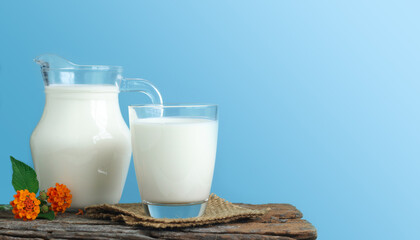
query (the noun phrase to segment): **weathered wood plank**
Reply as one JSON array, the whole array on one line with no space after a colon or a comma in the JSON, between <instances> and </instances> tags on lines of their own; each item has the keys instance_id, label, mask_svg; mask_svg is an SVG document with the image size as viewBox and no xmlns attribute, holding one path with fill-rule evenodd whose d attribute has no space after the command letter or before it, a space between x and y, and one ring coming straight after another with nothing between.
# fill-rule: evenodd
<instances>
[{"instance_id":1,"label":"weathered wood plank","mask_svg":"<svg viewBox=\"0 0 420 240\"><path fill-rule=\"evenodd\" d=\"M287 204L261 204L257 205L245 204L237 203L238 206L249 208L251 209L264 210L268 208L272 209L261 218L267 221L269 221L272 217L280 219L285 219L302 218L303 216L301 212L295 207L293 205Z\"/></svg>"},{"instance_id":2,"label":"weathered wood plank","mask_svg":"<svg viewBox=\"0 0 420 240\"><path fill-rule=\"evenodd\" d=\"M264 235L285 236L290 237L296 239L316 239L315 230L311 224L305 220L299 219L287 219L282 223L273 223L271 224L254 222L250 222L243 224L239 223L235 223L220 225L204 228L194 228L182 230L187 232L202 233L221 233L244 234L248 233Z\"/></svg>"},{"instance_id":3,"label":"weathered wood plank","mask_svg":"<svg viewBox=\"0 0 420 240\"><path fill-rule=\"evenodd\" d=\"M275 236L255 234L245 233L247 234L240 234L218 233L191 233L181 232L159 231L153 231L155 232L150 232L150 236L154 237L158 239L182 240L187 239L213 239L222 240L220 239L227 240L296 240L288 237L280 236Z\"/></svg>"},{"instance_id":4,"label":"weathered wood plank","mask_svg":"<svg viewBox=\"0 0 420 240\"><path fill-rule=\"evenodd\" d=\"M193 228L171 229L160 230L151 228L135 227L129 226L105 220L91 219L84 216L75 215L74 212L58 215L54 221L43 220L39 220L28 222L14 219L10 212L0 212L0 239L14 240L18 240L31 238L36 239L95 239L99 240L112 239L127 239L131 240L156 239L227 239L231 240L242 239L254 240L255 239L264 239L268 240L275 239L283 240L312 239L316 239L317 235L316 230L308 221L302 219L302 213L292 205L286 204L265 204L261 205L239 204L243 207L255 209L272 209L263 216L253 219L238 221L232 223L219 225L213 225Z\"/></svg>"},{"instance_id":5,"label":"weathered wood plank","mask_svg":"<svg viewBox=\"0 0 420 240\"><path fill-rule=\"evenodd\" d=\"M4 235L0 235L0 239L3 240L28 240L28 238L15 237L11 236ZM41 238L30 238L33 240L44 240Z\"/></svg>"}]
</instances>

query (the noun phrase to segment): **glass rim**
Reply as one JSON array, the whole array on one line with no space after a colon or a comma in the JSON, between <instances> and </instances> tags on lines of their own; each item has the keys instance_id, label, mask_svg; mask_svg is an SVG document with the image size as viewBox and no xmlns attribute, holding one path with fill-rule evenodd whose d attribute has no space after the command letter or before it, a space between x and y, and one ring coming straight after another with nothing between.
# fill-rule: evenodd
<instances>
[{"instance_id":1,"label":"glass rim","mask_svg":"<svg viewBox=\"0 0 420 240\"><path fill-rule=\"evenodd\" d=\"M130 108L150 108L154 107L165 108L201 108L216 107L217 109L218 105L216 104L199 104L201 103L193 104L175 103L176 104L170 103L168 104L134 104L127 106Z\"/></svg>"}]
</instances>

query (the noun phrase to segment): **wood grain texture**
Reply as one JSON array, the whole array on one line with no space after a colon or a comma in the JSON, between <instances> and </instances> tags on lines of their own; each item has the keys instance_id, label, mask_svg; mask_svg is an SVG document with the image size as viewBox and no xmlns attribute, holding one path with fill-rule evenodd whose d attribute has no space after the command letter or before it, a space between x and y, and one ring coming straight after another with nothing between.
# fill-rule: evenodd
<instances>
[{"instance_id":1,"label":"wood grain texture","mask_svg":"<svg viewBox=\"0 0 420 240\"><path fill-rule=\"evenodd\" d=\"M123 225L110 221L93 219L77 215L73 212L58 215L56 219L52 221L44 220L38 220L30 222L26 222L14 219L12 212L0 212L0 239L5 239L9 240L16 239L96 239L100 240L111 239L126 239L130 240L153 239L231 239L235 240L244 239L249 240L260 239L295 240L299 239L312 240L317 238L317 232L313 225L307 221L302 219L302 213L292 205L286 204L264 204L260 205L238 204L242 207L254 209L272 209L264 215L256 218L232 222L227 224L203 226L204 227L159 230L150 228L135 227Z\"/></svg>"}]
</instances>

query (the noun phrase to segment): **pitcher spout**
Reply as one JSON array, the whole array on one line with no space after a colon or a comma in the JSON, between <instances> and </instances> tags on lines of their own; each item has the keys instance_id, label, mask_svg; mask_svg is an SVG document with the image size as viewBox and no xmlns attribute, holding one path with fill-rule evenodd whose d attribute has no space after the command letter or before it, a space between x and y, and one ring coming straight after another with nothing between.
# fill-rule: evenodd
<instances>
[{"instance_id":1,"label":"pitcher spout","mask_svg":"<svg viewBox=\"0 0 420 240\"><path fill-rule=\"evenodd\" d=\"M118 66L94 65L82 65L76 64L64 58L54 54L44 54L35 58L34 61L41 67L41 71L45 86L60 84L61 85L87 84L94 85L114 85L118 86L122 78L121 74L122 72L122 67Z\"/></svg>"},{"instance_id":2,"label":"pitcher spout","mask_svg":"<svg viewBox=\"0 0 420 240\"><path fill-rule=\"evenodd\" d=\"M35 58L34 61L42 67L40 68L47 69L72 69L77 65L64 58L54 54L44 54Z\"/></svg>"}]
</instances>

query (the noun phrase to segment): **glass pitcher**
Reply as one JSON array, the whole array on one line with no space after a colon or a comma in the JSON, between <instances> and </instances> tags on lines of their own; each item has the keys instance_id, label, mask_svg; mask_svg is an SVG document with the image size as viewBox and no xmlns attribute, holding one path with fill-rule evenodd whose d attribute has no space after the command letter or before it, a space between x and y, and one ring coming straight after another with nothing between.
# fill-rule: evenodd
<instances>
[{"instance_id":1,"label":"glass pitcher","mask_svg":"<svg viewBox=\"0 0 420 240\"><path fill-rule=\"evenodd\" d=\"M40 190L46 190L50 187L54 187L55 183L66 184L73 196L71 208L82 208L88 205L105 203L112 204L119 202L126 179L131 156L130 132L122 117L119 106L118 95L120 91L141 92L149 96L154 104L162 104L162 98L156 87L149 82L141 79L128 79L122 77L122 66L78 65L56 55L47 54L36 57L35 62L40 65L45 87L46 100L43 114L30 139L30 146L35 169L40 183Z\"/></svg>"}]
</instances>

